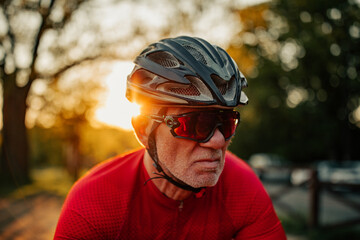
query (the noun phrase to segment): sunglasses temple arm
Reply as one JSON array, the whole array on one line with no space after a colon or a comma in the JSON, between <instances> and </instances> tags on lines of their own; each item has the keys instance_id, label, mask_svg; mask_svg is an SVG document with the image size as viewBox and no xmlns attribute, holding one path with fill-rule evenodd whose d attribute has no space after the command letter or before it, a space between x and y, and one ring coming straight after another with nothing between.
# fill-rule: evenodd
<instances>
[{"instance_id":1,"label":"sunglasses temple arm","mask_svg":"<svg viewBox=\"0 0 360 240\"><path fill-rule=\"evenodd\" d=\"M152 119L156 122L161 123L164 121L164 116L152 115L147 115L148 118Z\"/></svg>"}]
</instances>

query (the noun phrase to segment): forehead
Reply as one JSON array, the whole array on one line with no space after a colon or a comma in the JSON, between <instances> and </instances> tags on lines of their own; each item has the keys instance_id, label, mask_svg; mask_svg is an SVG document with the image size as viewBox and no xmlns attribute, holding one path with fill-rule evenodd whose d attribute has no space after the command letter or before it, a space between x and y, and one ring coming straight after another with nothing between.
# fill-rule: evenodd
<instances>
[{"instance_id":1,"label":"forehead","mask_svg":"<svg viewBox=\"0 0 360 240\"><path fill-rule=\"evenodd\" d=\"M201 111L208 111L219 110L219 108L198 108L180 107L169 107L167 110L166 114L171 115L177 115L185 113Z\"/></svg>"}]
</instances>

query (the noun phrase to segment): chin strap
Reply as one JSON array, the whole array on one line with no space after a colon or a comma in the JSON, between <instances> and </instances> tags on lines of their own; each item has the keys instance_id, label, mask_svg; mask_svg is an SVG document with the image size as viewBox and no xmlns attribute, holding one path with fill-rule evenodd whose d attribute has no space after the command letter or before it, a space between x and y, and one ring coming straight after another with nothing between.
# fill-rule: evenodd
<instances>
[{"instance_id":1,"label":"chin strap","mask_svg":"<svg viewBox=\"0 0 360 240\"><path fill-rule=\"evenodd\" d=\"M156 179L163 178L165 179L174 185L185 190L194 192L195 193L204 192L200 190L206 189L202 187L198 188L195 188L185 183L179 179L174 176L171 177L165 173L161 166L160 167L157 151L155 137L155 130L161 123L154 121L153 125L152 126L150 134L148 138L148 146L147 150L154 163L153 164L156 169L159 173L153 173L157 175L158 176L149 179L143 184L145 184L149 181ZM162 115L166 113L166 108L161 108L159 111L158 115Z\"/></svg>"}]
</instances>

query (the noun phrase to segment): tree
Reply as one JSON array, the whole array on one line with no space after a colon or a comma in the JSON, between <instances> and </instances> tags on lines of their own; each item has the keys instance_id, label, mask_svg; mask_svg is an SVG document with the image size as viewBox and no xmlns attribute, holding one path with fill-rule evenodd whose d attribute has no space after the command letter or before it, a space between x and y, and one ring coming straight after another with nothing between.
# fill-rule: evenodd
<instances>
[{"instance_id":1,"label":"tree","mask_svg":"<svg viewBox=\"0 0 360 240\"><path fill-rule=\"evenodd\" d=\"M80 171L83 166L84 161L80 146L82 145L82 133L85 128L91 128L88 126L93 117L95 108L98 104L99 97L103 91L101 79L109 72L110 64L106 64L100 60L89 63L85 62L68 70L62 77L55 79L48 84L48 88L44 92L32 95L27 98L30 105L27 113L30 115L27 119L32 125L50 129L51 127L53 133L62 140L63 153L56 153L63 155L65 160L64 165L74 180L77 180L80 175ZM41 80L37 80L36 84L46 84Z\"/></svg>"},{"instance_id":2,"label":"tree","mask_svg":"<svg viewBox=\"0 0 360 240\"><path fill-rule=\"evenodd\" d=\"M226 34L219 35L217 31L209 31L209 27L204 28L202 23L212 22L212 29L221 29L222 23L231 23L226 14L234 5L232 1L214 1L212 5L201 1L189 1L185 3L177 1L153 1L149 7L149 1L117 1L75 0L71 1L61 0L2 0L1 6L0 20L1 24L0 31L0 76L3 89L3 108L2 153L0 168L0 175L7 181L12 179L19 184L27 182L29 178L29 146L27 141L25 119L28 106L28 96L33 93L31 88L36 79L43 79L50 81L57 78L72 67L86 60L96 59L100 56L121 59L131 59L143 46L160 38L182 34L192 34L196 31L200 32L199 36L203 37L209 34L218 42L228 38L234 31L229 30ZM150 17L157 16L156 23L149 21ZM220 6L224 6L223 11L213 11ZM191 6L186 8L178 6L184 4ZM222 21L216 21L218 17L223 17ZM120 9L121 14L112 9Z\"/></svg>"},{"instance_id":3,"label":"tree","mask_svg":"<svg viewBox=\"0 0 360 240\"><path fill-rule=\"evenodd\" d=\"M336 0L326 1L294 0L290 1L280 0L266 4L251 10L256 11L263 21L256 21L245 11L238 12L246 26L238 39L242 39L242 44L232 45L232 52L240 48L254 57L256 65L249 73L249 86L248 93L250 97L249 111L245 112L248 116L251 123L247 123L248 130L243 129L243 134L249 139L237 139L245 148L253 151L274 152L282 155L293 161L300 163L323 159L347 160L360 158L360 152L356 144L360 139L360 93L360 76L358 70L360 66L360 8L358 2Z\"/></svg>"},{"instance_id":4,"label":"tree","mask_svg":"<svg viewBox=\"0 0 360 240\"><path fill-rule=\"evenodd\" d=\"M3 90L3 109L2 152L0 174L5 181L14 180L16 184L22 184L29 181L29 148L26 131L25 118L27 107L26 101L33 82L44 74L37 67L40 49L45 33L51 29L59 29L65 25L70 19L72 14L80 5L83 1L79 0L68 3L65 1L57 1L53 0L49 1L7 1L1 1L1 11L2 9L1 22L5 28L0 35L2 55L0 62L0 74ZM57 69L58 74L64 70L65 65ZM54 10L60 11L61 16L55 16Z\"/></svg>"}]
</instances>

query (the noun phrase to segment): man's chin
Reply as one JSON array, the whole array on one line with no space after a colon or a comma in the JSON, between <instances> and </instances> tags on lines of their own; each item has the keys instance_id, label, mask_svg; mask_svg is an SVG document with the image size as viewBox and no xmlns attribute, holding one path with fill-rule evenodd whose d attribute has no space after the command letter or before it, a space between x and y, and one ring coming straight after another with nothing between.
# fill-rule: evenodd
<instances>
[{"instance_id":1,"label":"man's chin","mask_svg":"<svg viewBox=\"0 0 360 240\"><path fill-rule=\"evenodd\" d=\"M218 174L212 173L212 174L207 173L206 176L202 175L198 176L197 180L195 181L191 184L188 184L195 188L206 187L212 187L216 185L218 181L219 177ZM213 176L208 176L211 175Z\"/></svg>"}]
</instances>

